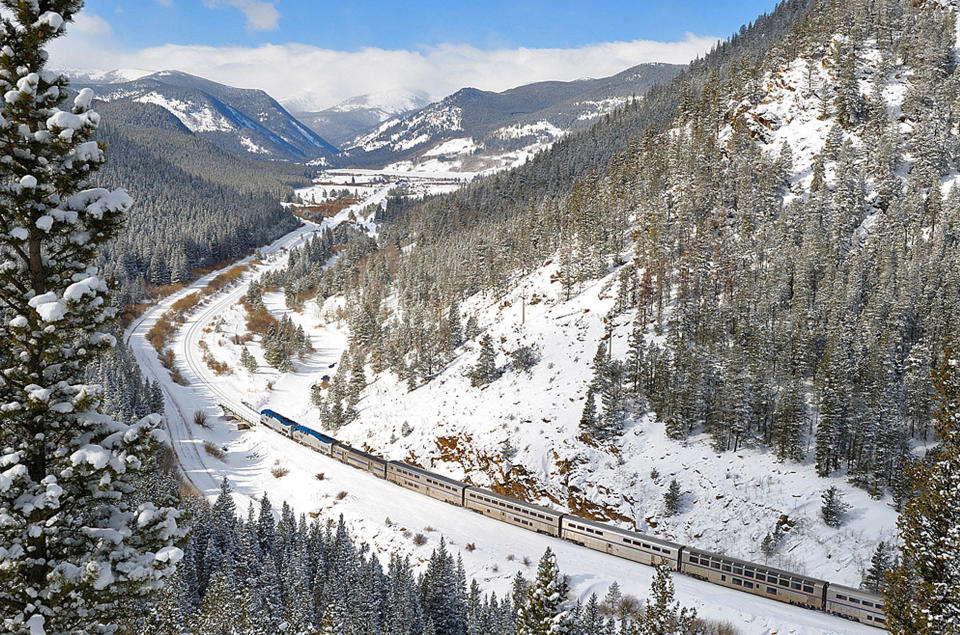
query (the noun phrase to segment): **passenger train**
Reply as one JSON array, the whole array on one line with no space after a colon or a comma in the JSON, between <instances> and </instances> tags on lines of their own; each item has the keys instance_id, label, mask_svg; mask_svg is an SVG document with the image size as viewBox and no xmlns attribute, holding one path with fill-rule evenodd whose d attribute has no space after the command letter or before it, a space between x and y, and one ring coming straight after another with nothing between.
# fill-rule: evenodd
<instances>
[{"instance_id":1,"label":"passenger train","mask_svg":"<svg viewBox=\"0 0 960 635\"><path fill-rule=\"evenodd\" d=\"M871 592L830 583L826 581L686 546L529 503L474 486L398 461L387 461L351 447L331 437L301 425L271 410L262 410L259 415L261 424L335 459L416 492L531 531L568 540L585 547L647 565L663 564L678 572L719 585L775 600L825 612L883 629L886 624L882 597Z\"/></svg>"}]
</instances>

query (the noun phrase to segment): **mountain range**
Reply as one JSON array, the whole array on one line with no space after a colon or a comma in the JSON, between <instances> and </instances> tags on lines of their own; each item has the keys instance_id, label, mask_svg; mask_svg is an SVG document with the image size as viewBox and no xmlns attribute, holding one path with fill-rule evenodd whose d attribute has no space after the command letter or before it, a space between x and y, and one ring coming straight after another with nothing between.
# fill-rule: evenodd
<instances>
[{"instance_id":1,"label":"mountain range","mask_svg":"<svg viewBox=\"0 0 960 635\"><path fill-rule=\"evenodd\" d=\"M640 97L653 85L669 81L682 69L681 65L659 64L640 64L608 78L575 80L568 82L550 81L533 83L497 93L467 87L439 101L414 112L393 117L383 122L379 127L347 144L339 160L343 164L362 166L378 166L400 162L452 169L479 170L517 164L571 132L587 129L601 116L625 104L633 97Z\"/></svg>"},{"instance_id":2,"label":"mountain range","mask_svg":"<svg viewBox=\"0 0 960 635\"><path fill-rule=\"evenodd\" d=\"M131 73L115 71L107 73L74 75L71 85L74 89L90 87L99 99L110 102L148 103L160 106L173 114L190 131L237 155L263 159L297 162L328 159L337 154L337 148L299 121L264 91L231 87L178 71L163 71L127 80Z\"/></svg>"},{"instance_id":3,"label":"mountain range","mask_svg":"<svg viewBox=\"0 0 960 635\"><path fill-rule=\"evenodd\" d=\"M321 111L310 110L311 99L286 99L286 107L261 90L235 88L177 71L148 72L129 69L100 72L68 72L74 88L90 87L102 101L125 103L148 103L160 106L175 116L187 130L238 156L269 160L360 167L386 166L432 168L447 171L496 169L518 165L571 132L588 129L600 117L642 95L652 86L672 79L682 67L668 64L641 64L608 78L538 82L495 93L467 87L434 103L423 91L393 90L357 96Z\"/></svg>"}]
</instances>

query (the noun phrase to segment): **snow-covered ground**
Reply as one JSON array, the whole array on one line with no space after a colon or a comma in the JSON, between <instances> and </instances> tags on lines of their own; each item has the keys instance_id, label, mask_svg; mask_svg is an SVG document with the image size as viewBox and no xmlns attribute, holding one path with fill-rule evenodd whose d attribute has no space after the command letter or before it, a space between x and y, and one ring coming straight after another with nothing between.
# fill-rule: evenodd
<instances>
[{"instance_id":1,"label":"snow-covered ground","mask_svg":"<svg viewBox=\"0 0 960 635\"><path fill-rule=\"evenodd\" d=\"M266 404L292 416L317 423L309 404L309 386L338 359L346 338L335 323L326 324L320 308L310 305L292 317L310 331L317 352L297 365L297 372L281 377L265 369L251 377L230 355L229 337L239 325L236 303L245 291L248 280L205 301L172 342L178 368L190 386L175 385L144 337L155 320L177 299L204 285L212 275L146 312L130 329L127 338L147 376L159 378L164 388L168 429L188 480L206 496L215 496L222 476L231 479L242 506L266 493L276 502L286 500L300 513L321 514L330 520L343 513L353 534L383 554L398 553L422 563L442 536L462 553L468 574L482 582L485 589L505 593L518 569L533 577L532 564L547 546L554 549L577 597L585 598L594 592L602 595L610 583L617 580L627 592L644 598L651 580L651 569L488 519L403 489L328 459L260 426L243 432L222 418L219 403L252 416L244 402L258 408ZM548 430L556 427L550 413L561 397L508 376L478 395L454 384L445 404L435 393L417 391L402 399L398 387L373 384L364 401L363 423L349 426L338 435L358 445L366 444L393 458L413 447L428 446L434 432L428 427L441 417L466 430L481 420L490 420L489 427L500 431L508 410L539 413L536 420L511 422L533 433L515 438L540 439L540 447L521 447L521 453L542 453L545 470L549 468L549 446L562 450ZM739 495L772 507L796 486L801 493L809 470L799 467L789 481L754 485L746 474L724 478L722 464L695 443L686 449L661 439L654 431L638 426L629 442L647 444L654 458L644 467L658 466L664 476L674 473L689 489L698 486L696 509L709 509L701 522L687 516L708 538L696 542L711 547L710 530L723 528L723 536L750 531L740 503L730 508ZM875 633L871 628L675 575L678 597L708 617L731 621L745 633ZM560 313L575 333L590 330L581 307L544 303L527 308L528 324L537 321L537 311ZM306 225L264 250L265 261L257 270L282 266L287 249L307 238L318 227ZM202 362L198 348L202 337L215 357L233 366L235 374L217 378ZM560 386L574 395L576 379L552 380L548 353L538 367L550 372L530 379ZM505 332L519 333L516 306L497 318ZM388 436L406 420L413 424L416 432L402 442L389 443ZM716 520L712 502L724 503L714 491L729 492L727 522ZM268 294L265 301L276 316L286 311L280 294ZM201 409L211 416L209 430L192 424L193 413ZM206 441L226 450L221 460L203 450ZM382 406L370 408L374 391L384 392ZM833 544L838 562L844 558L840 535ZM438 469L457 476L457 466L443 463ZM279 479L270 472L278 465L290 471ZM795 504L801 509L811 504L803 492ZM411 538L421 532L428 541L417 547ZM464 362L464 358L451 367L450 382ZM632 471L610 467L610 474L630 475ZM586 293L580 301L596 305L595 296ZM541 336L529 331L522 336L537 341ZM498 443L496 435L478 447ZM266 381L274 381L273 390L266 390ZM463 549L469 542L477 547L472 551ZM478 427L475 439L487 434Z\"/></svg>"}]
</instances>

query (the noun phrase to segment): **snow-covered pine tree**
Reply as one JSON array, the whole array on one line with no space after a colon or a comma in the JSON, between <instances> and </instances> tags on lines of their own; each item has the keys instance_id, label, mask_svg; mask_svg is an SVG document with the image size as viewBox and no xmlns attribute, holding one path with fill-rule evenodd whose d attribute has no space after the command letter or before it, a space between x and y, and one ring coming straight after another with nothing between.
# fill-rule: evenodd
<instances>
[{"instance_id":1,"label":"snow-covered pine tree","mask_svg":"<svg viewBox=\"0 0 960 635\"><path fill-rule=\"evenodd\" d=\"M843 499L842 493L836 486L832 486L822 493L822 500L821 515L825 523L829 526L837 528L841 526L844 515L850 506Z\"/></svg>"},{"instance_id":2,"label":"snow-covered pine tree","mask_svg":"<svg viewBox=\"0 0 960 635\"><path fill-rule=\"evenodd\" d=\"M240 363L245 369L252 374L256 372L258 367L257 361L245 346L241 350Z\"/></svg>"},{"instance_id":3,"label":"snow-covered pine tree","mask_svg":"<svg viewBox=\"0 0 960 635\"><path fill-rule=\"evenodd\" d=\"M695 633L696 614L695 610L682 607L674 600L674 589L668 566L661 564L656 566L656 571L651 587L652 600L648 599L642 616L636 623L631 631L631 635L686 635Z\"/></svg>"},{"instance_id":4,"label":"snow-covered pine tree","mask_svg":"<svg viewBox=\"0 0 960 635\"><path fill-rule=\"evenodd\" d=\"M155 592L174 571L182 552L175 546L182 536L177 510L142 501L133 490L157 462L153 458L162 445L155 433L160 418L152 415L130 426L100 414L101 389L84 381L85 368L116 341L106 332L117 311L107 299L107 286L96 264L100 247L117 235L132 201L123 190L86 189L91 174L104 162L104 151L92 138L101 119L91 108L92 91L81 91L66 110L60 109L67 97L67 78L46 69L46 45L61 34L83 4L76 0L2 0L0 66L0 157L0 303L5 307L0 325L2 379L0 386L0 518L0 613L5 631L40 633L106 632L129 600Z\"/></svg>"},{"instance_id":5,"label":"snow-covered pine tree","mask_svg":"<svg viewBox=\"0 0 960 635\"><path fill-rule=\"evenodd\" d=\"M891 568L893 564L891 550L884 541L878 543L871 559L871 564L864 576L861 585L862 587L878 593L882 592L885 585L885 578L886 574Z\"/></svg>"},{"instance_id":6,"label":"snow-covered pine tree","mask_svg":"<svg viewBox=\"0 0 960 635\"><path fill-rule=\"evenodd\" d=\"M548 547L539 563L537 577L527 592L523 604L518 609L516 635L551 635L571 632L572 621L566 606L568 589L567 584L560 572L553 552Z\"/></svg>"},{"instance_id":7,"label":"snow-covered pine tree","mask_svg":"<svg viewBox=\"0 0 960 635\"><path fill-rule=\"evenodd\" d=\"M493 341L489 334L485 334L480 341L480 352L477 363L469 374L472 386L479 387L488 384L497 378L498 374L496 366L496 353L493 346Z\"/></svg>"},{"instance_id":8,"label":"snow-covered pine tree","mask_svg":"<svg viewBox=\"0 0 960 635\"><path fill-rule=\"evenodd\" d=\"M671 516L676 514L680 510L681 497L682 495L680 486L676 479L672 479L667 490L664 495L664 504L667 514Z\"/></svg>"},{"instance_id":9,"label":"snow-covered pine tree","mask_svg":"<svg viewBox=\"0 0 960 635\"><path fill-rule=\"evenodd\" d=\"M924 461L908 468L909 476L914 486L914 497L907 503L898 523L902 543L899 566L893 568L886 576L885 607L888 628L896 635L928 635L957 632L957 626L960 622L960 355L949 349L934 376L934 383L940 398L940 407L936 416L935 427L940 443Z\"/></svg>"}]
</instances>

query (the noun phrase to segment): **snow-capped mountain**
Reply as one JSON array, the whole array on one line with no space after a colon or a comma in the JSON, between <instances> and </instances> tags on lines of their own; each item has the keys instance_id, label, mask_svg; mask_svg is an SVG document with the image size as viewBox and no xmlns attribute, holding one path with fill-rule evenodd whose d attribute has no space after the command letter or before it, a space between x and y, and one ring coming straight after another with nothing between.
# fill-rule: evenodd
<instances>
[{"instance_id":1,"label":"snow-capped mountain","mask_svg":"<svg viewBox=\"0 0 960 635\"><path fill-rule=\"evenodd\" d=\"M339 145L350 141L373 130L383 122L393 117L398 117L422 108L431 102L429 95L422 91L401 90L397 89L356 96L339 103L335 106L318 111L310 106L314 101L308 96L285 100L284 105L302 121L318 134L334 143Z\"/></svg>"},{"instance_id":2,"label":"snow-capped mountain","mask_svg":"<svg viewBox=\"0 0 960 635\"><path fill-rule=\"evenodd\" d=\"M665 64L642 64L608 78L579 80L568 82L538 82L497 93L468 87L422 109L385 120L375 129L347 143L341 162L353 165L381 165L390 164L472 171L522 164L529 157L570 132L587 128L604 114L624 104L633 96L641 96L652 85L671 79L682 67Z\"/></svg>"},{"instance_id":3,"label":"snow-capped mountain","mask_svg":"<svg viewBox=\"0 0 960 635\"><path fill-rule=\"evenodd\" d=\"M164 71L147 75L128 81L121 81L129 74L116 71L110 73L75 76L73 88L90 87L103 101L125 101L155 104L174 114L187 129L238 155L270 160L305 161L333 156L337 149L293 116L264 91L235 88L177 71Z\"/></svg>"}]
</instances>

